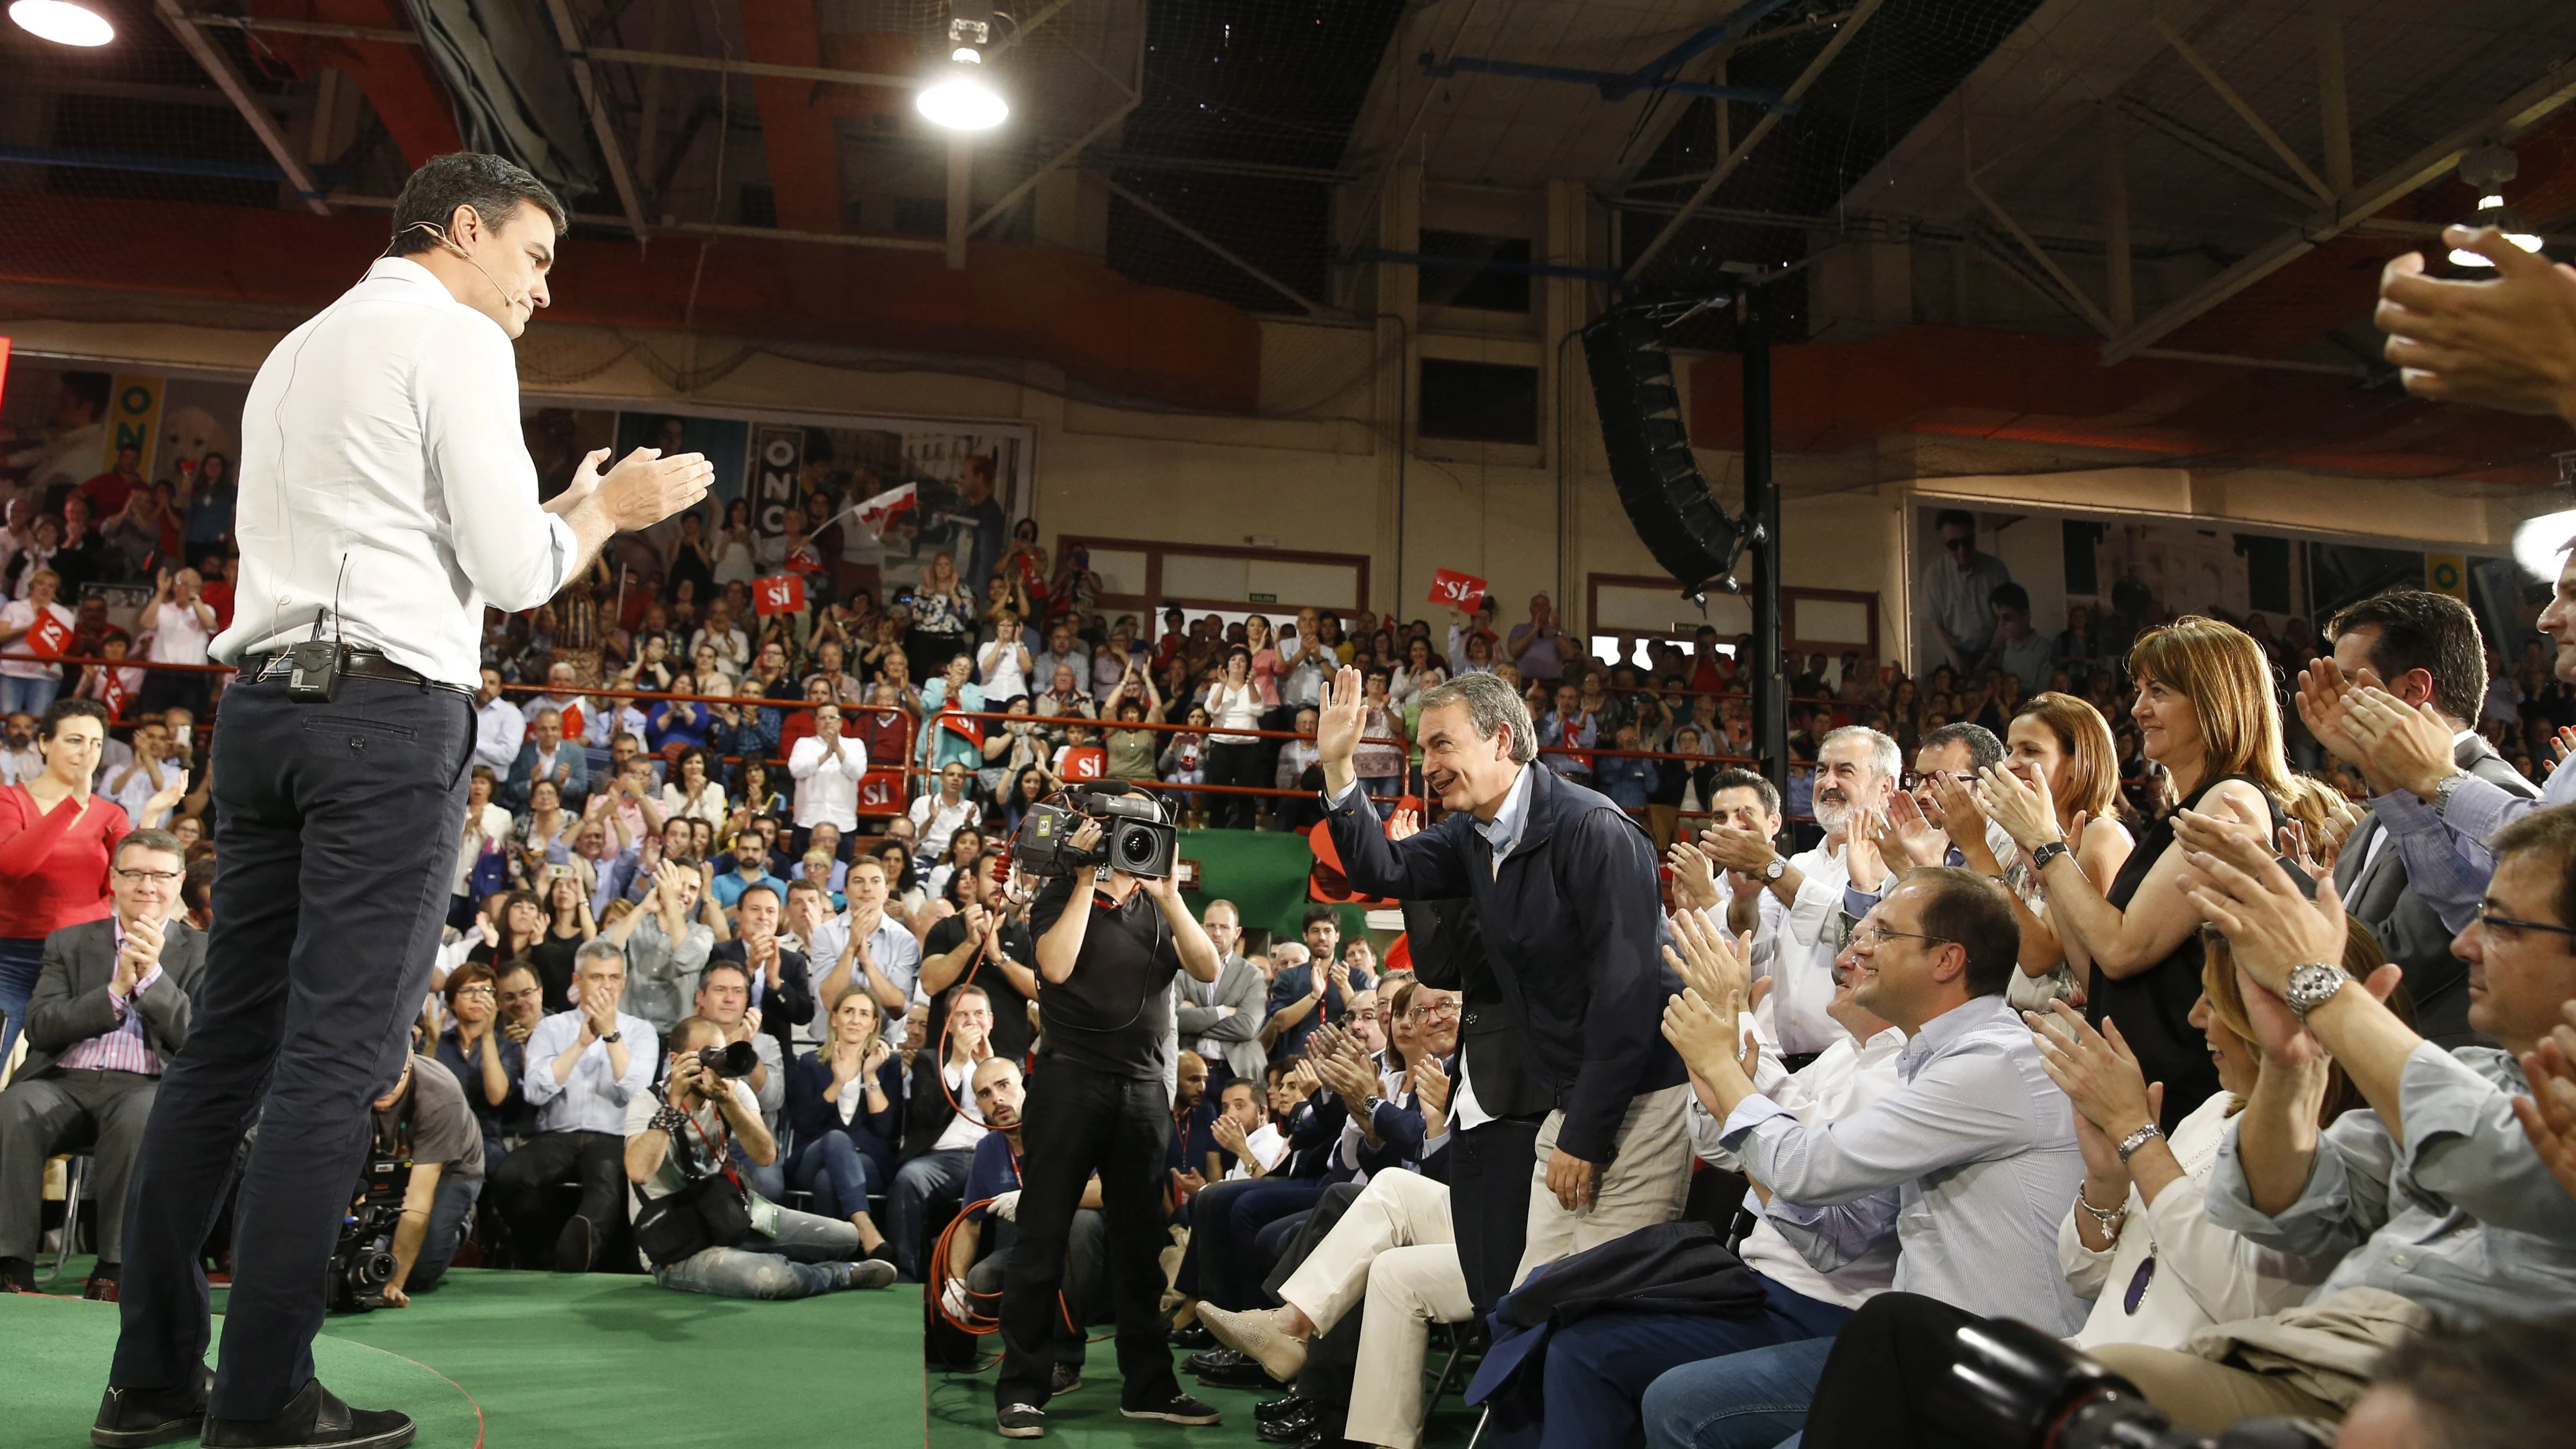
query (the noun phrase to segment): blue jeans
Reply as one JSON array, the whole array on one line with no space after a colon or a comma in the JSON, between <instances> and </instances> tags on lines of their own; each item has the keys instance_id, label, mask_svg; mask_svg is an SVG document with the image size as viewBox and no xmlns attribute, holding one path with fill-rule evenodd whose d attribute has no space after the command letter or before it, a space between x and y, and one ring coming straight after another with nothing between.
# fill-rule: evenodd
<instances>
[{"instance_id":1,"label":"blue jeans","mask_svg":"<svg viewBox=\"0 0 2576 1449\"><path fill-rule=\"evenodd\" d=\"M833 1291L843 1276L827 1265L843 1264L859 1255L858 1231L850 1222L779 1208L776 1236L754 1233L737 1246L705 1249L678 1263L653 1269L656 1282L668 1289L730 1298L793 1299Z\"/></svg>"},{"instance_id":2,"label":"blue jeans","mask_svg":"<svg viewBox=\"0 0 2576 1449\"><path fill-rule=\"evenodd\" d=\"M1835 1341L1826 1337L1791 1342L1684 1365L1667 1371L1648 1388L1642 1405L1650 1449L1772 1449L1799 1437L1815 1390Z\"/></svg>"},{"instance_id":3,"label":"blue jeans","mask_svg":"<svg viewBox=\"0 0 2576 1449\"><path fill-rule=\"evenodd\" d=\"M775 1159L766 1166L752 1162L737 1139L729 1148L737 1171L753 1191L772 1202L783 1202L787 1191L785 1165Z\"/></svg>"},{"instance_id":4,"label":"blue jeans","mask_svg":"<svg viewBox=\"0 0 2576 1449\"><path fill-rule=\"evenodd\" d=\"M814 1139L799 1142L785 1167L796 1189L813 1193L813 1211L820 1216L842 1218L869 1211L869 1198L874 1185L875 1166L842 1130L831 1130Z\"/></svg>"},{"instance_id":5,"label":"blue jeans","mask_svg":"<svg viewBox=\"0 0 2576 1449\"><path fill-rule=\"evenodd\" d=\"M1808 1340L1816 1343L1814 1366L1797 1398L1798 1419L1760 1443L1766 1448L1800 1427L1807 1393L1851 1310L1809 1298L1765 1279L1766 1301L1761 1310L1738 1316L1603 1312L1558 1329L1548 1343L1545 1364L1543 1449L1593 1449L1646 1443L1642 1407L1650 1387L1684 1367L1709 1369L1708 1359L1731 1363L1751 1350Z\"/></svg>"},{"instance_id":6,"label":"blue jeans","mask_svg":"<svg viewBox=\"0 0 2576 1449\"><path fill-rule=\"evenodd\" d=\"M972 1154L971 1148L928 1152L901 1165L888 1192L886 1232L892 1243L899 1271L907 1279L924 1282L923 1263L931 1245L923 1240L934 1208L952 1215L960 1203Z\"/></svg>"},{"instance_id":7,"label":"blue jeans","mask_svg":"<svg viewBox=\"0 0 2576 1449\"><path fill-rule=\"evenodd\" d=\"M5 1016L5 1025L0 1025L0 1064L7 1061L22 1030L34 987L41 973L44 938L0 938L0 1016Z\"/></svg>"},{"instance_id":8,"label":"blue jeans","mask_svg":"<svg viewBox=\"0 0 2576 1449\"><path fill-rule=\"evenodd\" d=\"M23 712L40 717L55 700L61 685L59 678L29 678L0 675L0 714Z\"/></svg>"},{"instance_id":9,"label":"blue jeans","mask_svg":"<svg viewBox=\"0 0 2576 1449\"><path fill-rule=\"evenodd\" d=\"M1329 1184L1320 1179L1263 1178L1211 1185L1191 1202L1190 1261L1194 1276L1188 1287L1198 1299L1219 1308L1238 1312L1269 1306L1259 1288L1272 1264L1261 1260L1257 1241L1261 1230L1282 1219L1312 1209Z\"/></svg>"},{"instance_id":10,"label":"blue jeans","mask_svg":"<svg viewBox=\"0 0 2576 1449\"><path fill-rule=\"evenodd\" d=\"M417 1291L433 1285L445 1272L463 1242L485 1179L481 1177L442 1177L434 1197L429 1228L404 1284L406 1291Z\"/></svg>"}]
</instances>

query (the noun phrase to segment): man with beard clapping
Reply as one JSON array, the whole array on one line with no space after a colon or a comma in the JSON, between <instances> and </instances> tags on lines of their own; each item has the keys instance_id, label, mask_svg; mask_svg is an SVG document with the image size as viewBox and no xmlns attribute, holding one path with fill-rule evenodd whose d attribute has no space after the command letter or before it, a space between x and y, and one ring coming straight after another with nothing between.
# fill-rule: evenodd
<instances>
[{"instance_id":1,"label":"man with beard clapping","mask_svg":"<svg viewBox=\"0 0 2576 1449\"><path fill-rule=\"evenodd\" d=\"M1893 876L1875 842L1902 760L1895 740L1873 729L1851 725L1828 732L1818 749L1813 800L1816 820L1828 833L1816 848L1784 858L1771 839L1754 831L1717 826L1702 832L1701 845L1721 867L1764 882L1789 909L1787 936L1778 953L1768 1008L1786 1068L1799 1071L1846 1032L1826 1012L1835 992L1832 964L1856 924L1880 900Z\"/></svg>"}]
</instances>

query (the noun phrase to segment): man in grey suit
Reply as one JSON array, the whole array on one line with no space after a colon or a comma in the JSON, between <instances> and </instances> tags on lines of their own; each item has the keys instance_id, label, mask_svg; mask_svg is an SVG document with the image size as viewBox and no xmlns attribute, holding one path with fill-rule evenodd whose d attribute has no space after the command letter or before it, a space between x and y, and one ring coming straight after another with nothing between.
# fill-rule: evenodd
<instances>
[{"instance_id":1,"label":"man in grey suit","mask_svg":"<svg viewBox=\"0 0 2576 1449\"><path fill-rule=\"evenodd\" d=\"M1215 900L1206 907L1201 922L1220 959L1220 973L1214 984L1176 978L1176 1028L1181 1044L1201 1055L1211 1070L1210 1101L1228 1080L1245 1079L1261 1084L1267 1057L1258 1035L1267 1017L1265 1005L1268 984L1262 971L1238 954L1242 933L1238 908L1228 900Z\"/></svg>"},{"instance_id":2,"label":"man in grey suit","mask_svg":"<svg viewBox=\"0 0 2576 1449\"><path fill-rule=\"evenodd\" d=\"M2472 728L2485 693L2486 675L2482 637L2468 606L2445 594L2401 588L2360 601L2340 611L2328 625L2335 665L2348 680L2367 672L2411 708L2428 703L2452 731L2454 758L2459 767L2523 799L2537 796L2537 788L2513 770ZM2445 1048L2486 1043L2467 1022L2466 968L2449 950L2455 932L2429 902L2410 889L2408 855L2421 839L2439 847L2441 840L2390 831L2378 804L2346 839L2334 871L2335 885L2351 917L2371 929L2390 959L2402 967L2419 1034ZM2325 748L2363 770L2375 800L2391 791L2391 783L2376 776L2366 756L2327 719L2324 728L2303 691L2300 711Z\"/></svg>"},{"instance_id":3,"label":"man in grey suit","mask_svg":"<svg viewBox=\"0 0 2576 1449\"><path fill-rule=\"evenodd\" d=\"M184 871L184 847L167 831L147 829L128 833L114 851L110 884L113 912L108 918L63 928L48 936L24 1032L30 1049L12 1085L0 1095L0 1291L33 1291L32 1263L40 1240L44 1165L53 1154L87 1148L93 1153L99 1254L85 1297L115 1301L129 1176L162 1072L184 1043L204 954L204 938L176 913Z\"/></svg>"}]
</instances>

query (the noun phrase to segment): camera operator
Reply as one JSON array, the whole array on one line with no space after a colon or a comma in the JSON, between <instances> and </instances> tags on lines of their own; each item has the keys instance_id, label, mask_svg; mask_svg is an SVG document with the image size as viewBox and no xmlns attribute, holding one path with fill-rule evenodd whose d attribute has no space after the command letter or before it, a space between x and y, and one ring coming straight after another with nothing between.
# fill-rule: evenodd
<instances>
[{"instance_id":1,"label":"camera operator","mask_svg":"<svg viewBox=\"0 0 2576 1449\"><path fill-rule=\"evenodd\" d=\"M408 1293L429 1288L440 1279L461 1244L485 1179L482 1132L455 1076L433 1058L417 1055L407 1058L401 1076L390 1090L372 1102L372 1154L410 1164L399 1221L392 1236L393 1273L381 1290L385 1307L408 1307Z\"/></svg>"},{"instance_id":2,"label":"camera operator","mask_svg":"<svg viewBox=\"0 0 2576 1449\"><path fill-rule=\"evenodd\" d=\"M639 1247L649 1255L662 1240L654 1225L684 1217L703 1246L652 1265L655 1282L673 1290L736 1298L789 1299L854 1288L885 1288L895 1280L892 1266L881 1261L850 1262L860 1251L859 1233L851 1222L786 1209L744 1188L731 1176L728 1159L735 1143L748 1161L765 1166L776 1161L778 1146L745 1079L721 1075L701 1053L726 1047L717 1024L694 1016L675 1024L664 1086L628 1099L623 1164L631 1187ZM711 1201L731 1210L731 1219L699 1205ZM657 1214L650 1205L686 1193Z\"/></svg>"},{"instance_id":3,"label":"camera operator","mask_svg":"<svg viewBox=\"0 0 2576 1449\"><path fill-rule=\"evenodd\" d=\"M1189 912L1171 875L1144 879L1120 870L1075 870L1048 883L1032 910L1045 1032L1037 1067L1039 1089L1030 1103L1023 1187L1001 1318L1004 1359L995 1394L1003 1430L1041 1428L1057 1360L1052 1326L1072 1218L1089 1179L1097 1171L1107 1220L1109 1287L1116 1306L1123 1416L1187 1424L1219 1423L1217 1410L1179 1391L1160 1319L1163 1171L1170 1120L1162 1046L1173 1026L1170 985L1179 971L1213 982L1222 969L1214 945ZM1104 826L1096 818L1084 820L1069 840L1076 853L1099 847Z\"/></svg>"}]
</instances>

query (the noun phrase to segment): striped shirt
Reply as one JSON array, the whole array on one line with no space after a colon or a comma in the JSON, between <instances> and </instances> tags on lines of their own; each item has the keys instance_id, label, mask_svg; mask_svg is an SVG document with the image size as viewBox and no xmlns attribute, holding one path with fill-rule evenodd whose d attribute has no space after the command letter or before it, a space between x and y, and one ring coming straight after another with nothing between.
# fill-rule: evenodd
<instances>
[{"instance_id":1,"label":"striped shirt","mask_svg":"<svg viewBox=\"0 0 2576 1449\"><path fill-rule=\"evenodd\" d=\"M160 1076L163 1068L147 1037L143 1017L134 1002L162 978L161 968L156 964L138 981L129 996L119 1000L111 993L111 1002L120 1020L116 1028L75 1044L58 1059L55 1066L63 1070L109 1070L149 1076ZM120 954L127 934L121 920L111 916L117 950Z\"/></svg>"}]
</instances>

